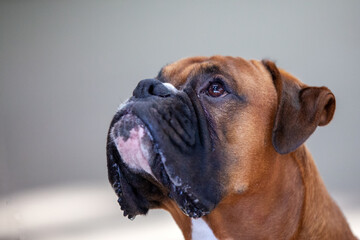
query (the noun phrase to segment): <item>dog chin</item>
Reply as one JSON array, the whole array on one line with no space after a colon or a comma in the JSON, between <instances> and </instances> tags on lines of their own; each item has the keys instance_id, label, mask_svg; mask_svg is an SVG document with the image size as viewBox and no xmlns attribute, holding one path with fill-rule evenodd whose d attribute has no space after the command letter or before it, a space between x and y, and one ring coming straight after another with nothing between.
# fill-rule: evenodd
<instances>
[{"instance_id":1,"label":"dog chin","mask_svg":"<svg viewBox=\"0 0 360 240\"><path fill-rule=\"evenodd\" d=\"M122 163L130 170L130 174L139 175L156 186L162 194L175 200L180 209L187 215L193 218L199 218L209 213L212 207L208 207L203 204L192 190L191 186L182 182L181 178L172 174L168 174L173 170L166 168L166 158L158 145L154 140L149 130L144 123L136 116L130 113L125 113L113 126L111 132L112 140L121 158ZM126 201L126 196L122 194L122 199L119 203ZM123 210L126 210L126 206L121 206ZM118 171L122 171L120 167Z\"/></svg>"}]
</instances>

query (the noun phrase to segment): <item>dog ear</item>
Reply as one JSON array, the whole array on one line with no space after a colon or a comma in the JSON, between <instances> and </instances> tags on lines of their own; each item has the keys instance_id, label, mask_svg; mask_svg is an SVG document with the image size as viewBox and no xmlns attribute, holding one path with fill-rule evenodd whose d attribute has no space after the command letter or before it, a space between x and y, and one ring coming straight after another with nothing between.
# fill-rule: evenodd
<instances>
[{"instance_id":1,"label":"dog ear","mask_svg":"<svg viewBox=\"0 0 360 240\"><path fill-rule=\"evenodd\" d=\"M328 124L333 117L335 109L335 98L332 92L327 87L310 87L303 84L289 74L279 70L273 62L267 60L263 60L263 63L271 74L277 92L278 102L272 135L272 142L276 151L281 154L286 154L292 152L305 142L310 135L314 132L317 126L323 126Z\"/></svg>"}]
</instances>

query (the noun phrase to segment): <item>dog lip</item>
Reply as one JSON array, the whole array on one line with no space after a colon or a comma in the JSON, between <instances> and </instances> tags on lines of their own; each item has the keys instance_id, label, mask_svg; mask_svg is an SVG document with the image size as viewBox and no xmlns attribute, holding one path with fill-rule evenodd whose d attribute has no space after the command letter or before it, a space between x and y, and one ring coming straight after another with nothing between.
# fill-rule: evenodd
<instances>
[{"instance_id":1,"label":"dog lip","mask_svg":"<svg viewBox=\"0 0 360 240\"><path fill-rule=\"evenodd\" d=\"M113 125L111 133L114 144L116 145L115 139L123 135L124 139L131 137L131 129L138 127L143 128L147 133L151 141L152 146L151 151L152 156L148 160L149 167L152 172L152 174L146 171L143 171L145 179L149 177L155 180L155 182L151 181L154 185L160 184L160 188L164 188L166 189L164 193L177 202L178 205L185 215L194 218L199 218L209 213L212 208L203 204L192 190L188 184L183 183L179 176L174 176L171 173L172 170L167 168L166 163L167 159L159 145L153 137L151 130L153 130L151 127L150 122L144 121L134 111L132 104L127 104L124 108L119 110L114 119ZM133 118L133 122L128 126L128 130L122 133L115 127L126 117ZM134 174L142 173L135 169ZM124 159L122 159L123 163Z\"/></svg>"},{"instance_id":2,"label":"dog lip","mask_svg":"<svg viewBox=\"0 0 360 240\"><path fill-rule=\"evenodd\" d=\"M151 128L133 112L130 105L118 112L110 133L112 140L120 156L123 163L132 170L134 174L143 173L147 173L160 184L166 188L171 189L170 185L181 186L181 180L179 177L171 178L165 165L166 159L161 149L151 133ZM147 146L143 146L145 142Z\"/></svg>"},{"instance_id":3,"label":"dog lip","mask_svg":"<svg viewBox=\"0 0 360 240\"><path fill-rule=\"evenodd\" d=\"M161 149L151 133L151 127L146 124L142 119L133 112L131 105L126 108L119 111L116 117L116 120L113 125L110 133L112 140L116 147L118 152L121 157L121 161L127 165L135 174L145 172L151 175L154 180L167 188L169 188L169 181L176 186L181 185L181 180L179 177L171 178L169 173L165 166L166 159ZM161 168L157 168L155 167L160 164ZM165 179L164 172L168 179ZM123 146L127 144L129 146ZM135 147L139 149L131 148ZM134 156L138 154L138 157Z\"/></svg>"},{"instance_id":4,"label":"dog lip","mask_svg":"<svg viewBox=\"0 0 360 240\"><path fill-rule=\"evenodd\" d=\"M171 170L166 167L166 163L167 159L164 154L161 148L153 134L155 130L149 121L146 121L146 117L144 120L144 116L139 115L136 111L133 103L130 99L126 105L118 111L116 115L116 119L113 123L111 133L111 137L113 141L117 147L117 139L122 138L125 142L129 138L131 134L131 130L139 127L144 129L145 134L150 139L148 139L151 143L152 147L148 149L151 153L152 156L148 159L149 166L148 170L150 170L154 173L153 166L158 154L161 162L167 175L172 183L176 186L180 186L183 182L179 176L172 176L175 174L171 174ZM155 174L149 174L156 180L161 182ZM125 124L127 126L121 125L127 117L128 119ZM132 169L136 171L134 172L139 174L139 168L136 169ZM144 147L141 143L139 147ZM155 108L151 108L152 110L156 110ZM145 171L149 173L151 171Z\"/></svg>"}]
</instances>

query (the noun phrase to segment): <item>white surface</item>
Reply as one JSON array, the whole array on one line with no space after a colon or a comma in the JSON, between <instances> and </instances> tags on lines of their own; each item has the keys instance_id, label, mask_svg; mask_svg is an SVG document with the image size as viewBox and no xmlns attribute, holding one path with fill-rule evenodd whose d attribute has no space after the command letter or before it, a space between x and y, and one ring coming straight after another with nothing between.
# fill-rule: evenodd
<instances>
[{"instance_id":1,"label":"white surface","mask_svg":"<svg viewBox=\"0 0 360 240\"><path fill-rule=\"evenodd\" d=\"M41 240L81 240L85 239L90 240L103 240L136 239L159 240L164 239L168 240L183 239L182 234L169 214L162 210L151 210L147 217L139 216L133 221L124 218L117 204L115 195L108 184L77 184L70 186L55 186L44 189L35 189L7 196L0 197L0 240L18 239ZM350 195L341 195L335 194L335 198L345 214L355 234L360 237L360 209L358 196Z\"/></svg>"},{"instance_id":2,"label":"white surface","mask_svg":"<svg viewBox=\"0 0 360 240\"><path fill-rule=\"evenodd\" d=\"M206 222L200 218L201 219L192 219L192 240L217 240L217 239L214 235L213 231L211 230Z\"/></svg>"},{"instance_id":3,"label":"white surface","mask_svg":"<svg viewBox=\"0 0 360 240\"><path fill-rule=\"evenodd\" d=\"M29 191L6 197L1 198L0 203L0 239L19 239L40 240L81 240L85 239L90 240L106 240L133 239L147 239L151 240L168 239L183 239L181 231L177 227L173 219L167 212L160 210L151 210L147 217L138 216L133 222L122 216L122 212L119 208L115 194L109 185L87 185L79 184L72 186L53 187L48 189L41 189Z\"/></svg>"}]
</instances>

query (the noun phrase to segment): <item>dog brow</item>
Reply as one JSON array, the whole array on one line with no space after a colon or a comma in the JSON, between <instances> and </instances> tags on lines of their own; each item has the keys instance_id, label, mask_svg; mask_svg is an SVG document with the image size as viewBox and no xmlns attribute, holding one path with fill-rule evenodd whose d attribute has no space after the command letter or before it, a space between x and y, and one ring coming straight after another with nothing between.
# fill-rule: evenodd
<instances>
[{"instance_id":1,"label":"dog brow","mask_svg":"<svg viewBox=\"0 0 360 240\"><path fill-rule=\"evenodd\" d=\"M232 83L235 87L237 84L237 83L229 73L227 73L227 71L223 69L221 69L221 67L213 63L212 63L201 67L201 69L202 73L206 74L210 74L214 75L217 74L222 75L227 79L232 82Z\"/></svg>"},{"instance_id":2,"label":"dog brow","mask_svg":"<svg viewBox=\"0 0 360 240\"><path fill-rule=\"evenodd\" d=\"M207 74L211 74L222 73L222 71L221 71L219 66L214 64L206 64L206 66L201 67L203 72L203 73Z\"/></svg>"}]
</instances>

